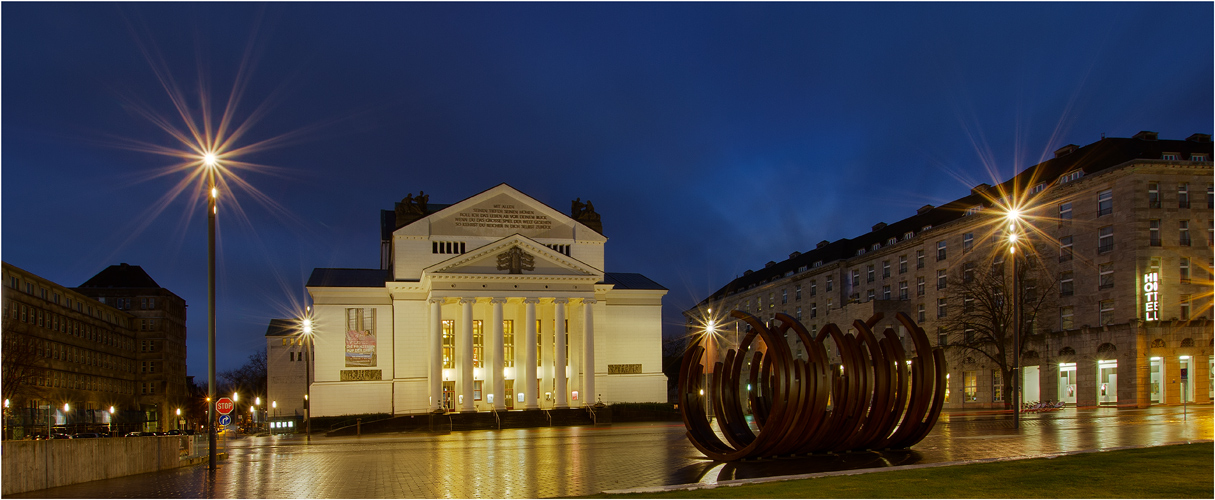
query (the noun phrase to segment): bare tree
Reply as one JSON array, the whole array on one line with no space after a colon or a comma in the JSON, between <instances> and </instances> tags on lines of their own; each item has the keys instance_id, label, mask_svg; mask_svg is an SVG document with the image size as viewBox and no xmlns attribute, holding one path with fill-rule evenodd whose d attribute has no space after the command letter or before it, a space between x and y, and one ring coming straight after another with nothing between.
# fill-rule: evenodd
<instances>
[{"instance_id":1,"label":"bare tree","mask_svg":"<svg viewBox=\"0 0 1215 500\"><path fill-rule=\"evenodd\" d=\"M264 397L267 393L267 353L264 348L248 356L248 361L239 368L218 373L218 377L224 390L220 393L237 392Z\"/></svg>"},{"instance_id":2,"label":"bare tree","mask_svg":"<svg viewBox=\"0 0 1215 500\"><path fill-rule=\"evenodd\" d=\"M30 397L36 397L42 392L35 382L37 378L43 376L46 370L46 360L39 352L39 341L26 332L27 325L22 324L15 319L6 315L1 326L3 333L0 337L2 341L0 348L0 362L2 382L1 390L5 399L15 399L20 394Z\"/></svg>"},{"instance_id":3,"label":"bare tree","mask_svg":"<svg viewBox=\"0 0 1215 500\"><path fill-rule=\"evenodd\" d=\"M1005 409L1012 409L1013 377L1014 326L1018 321L1022 325L1019 344L1021 357L1030 350L1030 344L1038 341L1046 334L1038 328L1038 316L1053 303L1055 280L1044 271L1044 267L1034 254L1020 262L1017 279L1020 290L1020 318L1014 318L1012 265L999 258L980 268L974 262L964 263L961 269L948 280L946 298L949 310L939 323L947 334L940 345L960 356L978 356L988 359L1001 370Z\"/></svg>"}]
</instances>

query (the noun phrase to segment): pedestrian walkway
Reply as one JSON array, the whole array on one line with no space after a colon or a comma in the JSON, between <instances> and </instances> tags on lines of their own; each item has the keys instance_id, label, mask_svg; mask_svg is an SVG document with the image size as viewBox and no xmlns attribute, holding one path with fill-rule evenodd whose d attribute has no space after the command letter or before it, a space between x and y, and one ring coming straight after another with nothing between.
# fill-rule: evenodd
<instances>
[{"instance_id":1,"label":"pedestrian walkway","mask_svg":"<svg viewBox=\"0 0 1215 500\"><path fill-rule=\"evenodd\" d=\"M965 463L999 458L1047 456L1076 451L1148 446L1212 440L1215 436L1211 405L1138 409L1071 409L1024 416L1017 430L1010 416L945 414L929 436L910 451L877 453L872 452L773 459L724 464L708 461L686 440L682 423L622 423L607 427L543 428L461 432L444 435L407 434L333 438L257 437L229 441L229 458L213 473L203 466L80 484L11 496L17 498L536 498L587 495L605 491L693 484L709 485L721 482L912 465Z\"/></svg>"}]
</instances>

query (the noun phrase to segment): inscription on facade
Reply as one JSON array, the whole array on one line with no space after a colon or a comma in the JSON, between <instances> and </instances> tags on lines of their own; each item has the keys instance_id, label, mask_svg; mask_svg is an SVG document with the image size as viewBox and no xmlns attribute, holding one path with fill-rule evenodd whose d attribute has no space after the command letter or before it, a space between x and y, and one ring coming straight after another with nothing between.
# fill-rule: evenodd
<instances>
[{"instance_id":1,"label":"inscription on facade","mask_svg":"<svg viewBox=\"0 0 1215 500\"><path fill-rule=\"evenodd\" d=\"M608 374L642 374L642 364L608 364Z\"/></svg>"},{"instance_id":2,"label":"inscription on facade","mask_svg":"<svg viewBox=\"0 0 1215 500\"><path fill-rule=\"evenodd\" d=\"M514 204L495 204L490 208L473 207L468 211L458 213L454 220L454 225L462 227L513 229L540 230L547 230L552 228L552 222L547 215L539 214L535 210L523 209L516 209Z\"/></svg>"},{"instance_id":3,"label":"inscription on facade","mask_svg":"<svg viewBox=\"0 0 1215 500\"><path fill-rule=\"evenodd\" d=\"M382 370L340 370L340 381L375 381L382 380Z\"/></svg>"},{"instance_id":4,"label":"inscription on facade","mask_svg":"<svg viewBox=\"0 0 1215 500\"><path fill-rule=\"evenodd\" d=\"M1143 279L1144 311L1144 321L1159 321L1159 284L1158 273L1153 272L1144 274Z\"/></svg>"}]
</instances>

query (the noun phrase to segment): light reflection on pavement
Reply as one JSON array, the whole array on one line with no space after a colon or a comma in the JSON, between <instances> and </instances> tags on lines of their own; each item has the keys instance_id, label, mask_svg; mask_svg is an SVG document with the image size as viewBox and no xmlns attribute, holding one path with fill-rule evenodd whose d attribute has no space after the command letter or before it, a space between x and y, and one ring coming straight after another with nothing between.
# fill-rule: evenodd
<instances>
[{"instance_id":1,"label":"light reflection on pavement","mask_svg":"<svg viewBox=\"0 0 1215 500\"><path fill-rule=\"evenodd\" d=\"M474 431L445 435L401 434L332 438L314 436L309 444L303 437L250 437L228 441L229 458L212 474L205 465L86 483L8 496L12 498L533 498L586 495L611 490L849 470L917 464L949 463L1005 457L1031 457L1075 451L1147 446L1210 440L1215 436L1211 406L1157 407L1146 409L1071 409L1024 416L1018 431L1009 416L968 416L956 413L943 415L933 432L910 451L853 453L762 460L725 464L707 461L686 439L682 423L621 423L608 427L576 427Z\"/></svg>"}]
</instances>

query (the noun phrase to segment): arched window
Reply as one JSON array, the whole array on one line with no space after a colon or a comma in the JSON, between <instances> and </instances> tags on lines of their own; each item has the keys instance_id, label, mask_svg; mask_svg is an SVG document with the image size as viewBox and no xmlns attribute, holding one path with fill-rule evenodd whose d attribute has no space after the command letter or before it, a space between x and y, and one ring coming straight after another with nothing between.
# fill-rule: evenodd
<instances>
[{"instance_id":1,"label":"arched window","mask_svg":"<svg viewBox=\"0 0 1215 500\"><path fill-rule=\"evenodd\" d=\"M1181 341L1180 346L1181 347L1194 347L1194 342L1192 338L1186 338Z\"/></svg>"},{"instance_id":2,"label":"arched window","mask_svg":"<svg viewBox=\"0 0 1215 500\"><path fill-rule=\"evenodd\" d=\"M1162 348L1166 347L1165 341L1164 340L1160 338L1155 338L1151 343L1150 347L1153 348Z\"/></svg>"},{"instance_id":3,"label":"arched window","mask_svg":"<svg viewBox=\"0 0 1215 500\"><path fill-rule=\"evenodd\" d=\"M1075 354L1075 350L1069 346L1062 348L1059 352L1059 356L1074 356Z\"/></svg>"},{"instance_id":4,"label":"arched window","mask_svg":"<svg viewBox=\"0 0 1215 500\"><path fill-rule=\"evenodd\" d=\"M1116 353L1116 348L1113 344L1107 343L1103 343L1098 347L1097 352L1099 354L1109 354Z\"/></svg>"}]
</instances>

